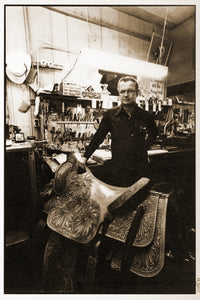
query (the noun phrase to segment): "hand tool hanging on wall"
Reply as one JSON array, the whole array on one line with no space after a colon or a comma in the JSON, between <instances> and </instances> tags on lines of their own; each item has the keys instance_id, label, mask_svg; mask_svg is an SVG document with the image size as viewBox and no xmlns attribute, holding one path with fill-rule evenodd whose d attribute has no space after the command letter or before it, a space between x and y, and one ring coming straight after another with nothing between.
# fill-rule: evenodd
<instances>
[{"instance_id":1,"label":"hand tool hanging on wall","mask_svg":"<svg viewBox=\"0 0 200 300\"><path fill-rule=\"evenodd\" d=\"M35 107L34 116L37 116L39 112L40 98L40 96L36 96L35 103Z\"/></svg>"}]
</instances>

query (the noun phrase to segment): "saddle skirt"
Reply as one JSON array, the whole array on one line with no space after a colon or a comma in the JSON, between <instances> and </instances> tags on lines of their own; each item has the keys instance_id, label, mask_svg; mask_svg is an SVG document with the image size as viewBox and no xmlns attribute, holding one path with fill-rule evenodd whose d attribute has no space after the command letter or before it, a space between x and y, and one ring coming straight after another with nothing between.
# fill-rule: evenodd
<instances>
[{"instance_id":1,"label":"saddle skirt","mask_svg":"<svg viewBox=\"0 0 200 300\"><path fill-rule=\"evenodd\" d=\"M158 274L164 266L165 254L165 240L166 218L167 206L169 194L165 194L152 189L142 203L144 209L144 213L140 223L139 229L133 242L130 253L130 260L129 271L143 277L152 277ZM109 224L105 236L122 243L115 244L112 253L110 261L111 267L116 270L120 270L123 256L126 238L133 220L137 211L135 210L121 216L116 216L113 221Z\"/></svg>"}]
</instances>

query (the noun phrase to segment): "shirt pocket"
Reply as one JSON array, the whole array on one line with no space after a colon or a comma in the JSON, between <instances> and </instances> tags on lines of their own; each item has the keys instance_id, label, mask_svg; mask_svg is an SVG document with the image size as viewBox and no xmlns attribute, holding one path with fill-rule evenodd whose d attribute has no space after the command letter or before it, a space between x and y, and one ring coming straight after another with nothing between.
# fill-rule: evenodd
<instances>
[{"instance_id":1,"label":"shirt pocket","mask_svg":"<svg viewBox=\"0 0 200 300\"><path fill-rule=\"evenodd\" d=\"M141 123L135 123L132 125L131 136L132 136L136 137L134 136L142 137L142 131L143 133L142 128L140 124Z\"/></svg>"},{"instance_id":2,"label":"shirt pocket","mask_svg":"<svg viewBox=\"0 0 200 300\"><path fill-rule=\"evenodd\" d=\"M140 136L146 139L146 138L148 134L147 126L145 121L143 120L142 119L140 123L139 121L139 130Z\"/></svg>"}]
</instances>

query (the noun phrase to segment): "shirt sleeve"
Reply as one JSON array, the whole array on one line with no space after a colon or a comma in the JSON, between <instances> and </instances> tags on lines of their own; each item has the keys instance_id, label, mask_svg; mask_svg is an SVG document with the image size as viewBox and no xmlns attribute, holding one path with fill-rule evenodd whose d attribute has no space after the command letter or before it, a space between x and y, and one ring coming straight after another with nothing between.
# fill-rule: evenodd
<instances>
[{"instance_id":1,"label":"shirt sleeve","mask_svg":"<svg viewBox=\"0 0 200 300\"><path fill-rule=\"evenodd\" d=\"M85 157L88 159L99 146L103 141L105 138L107 134L110 130L110 128L109 123L110 125L109 118L109 111L107 111L104 115L98 129L97 130L94 135L89 145L87 147L84 156Z\"/></svg>"}]
</instances>

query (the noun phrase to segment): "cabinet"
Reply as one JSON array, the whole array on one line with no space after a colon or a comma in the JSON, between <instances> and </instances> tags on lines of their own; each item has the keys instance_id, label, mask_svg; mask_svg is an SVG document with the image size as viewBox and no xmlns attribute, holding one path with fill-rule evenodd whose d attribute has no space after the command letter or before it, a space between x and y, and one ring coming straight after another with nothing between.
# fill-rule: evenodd
<instances>
[{"instance_id":1,"label":"cabinet","mask_svg":"<svg viewBox=\"0 0 200 300\"><path fill-rule=\"evenodd\" d=\"M7 246L23 241L24 239L28 239L32 232L34 225L36 215L37 199L37 185L36 181L35 158L34 150L32 148L30 144L18 144L10 146L6 149L5 170L5 238Z\"/></svg>"}]
</instances>

